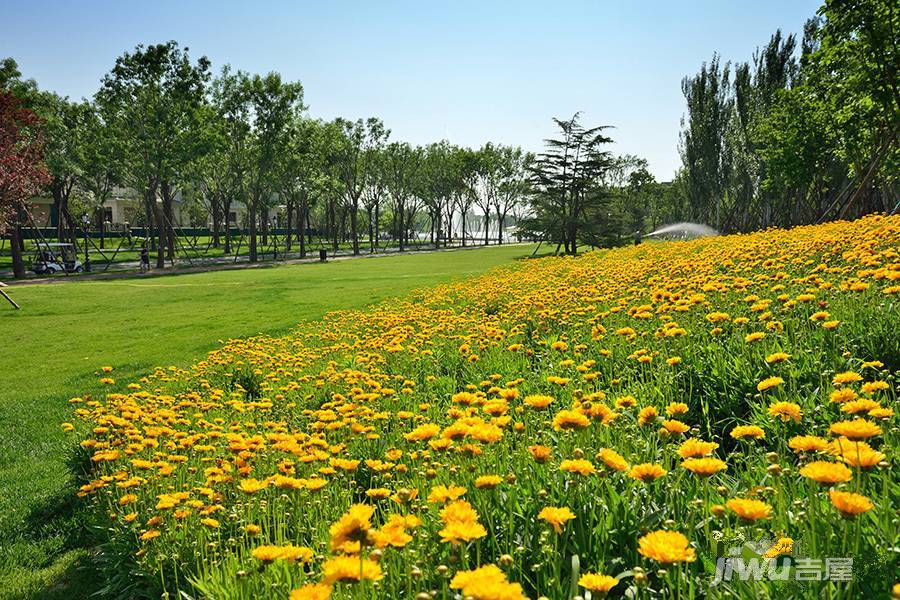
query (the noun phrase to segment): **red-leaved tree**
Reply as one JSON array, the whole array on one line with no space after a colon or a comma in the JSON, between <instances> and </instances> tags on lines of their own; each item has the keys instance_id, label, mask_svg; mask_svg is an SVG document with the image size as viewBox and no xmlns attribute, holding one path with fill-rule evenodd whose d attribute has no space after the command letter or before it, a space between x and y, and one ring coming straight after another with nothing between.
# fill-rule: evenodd
<instances>
[{"instance_id":1,"label":"red-leaved tree","mask_svg":"<svg viewBox=\"0 0 900 600\"><path fill-rule=\"evenodd\" d=\"M43 160L43 147L40 120L34 113L21 105L21 101L9 91L0 91L0 236L9 231L14 273L17 278L24 277L25 271L22 255L22 243L19 219L26 206L26 202L50 182L50 177Z\"/></svg>"}]
</instances>

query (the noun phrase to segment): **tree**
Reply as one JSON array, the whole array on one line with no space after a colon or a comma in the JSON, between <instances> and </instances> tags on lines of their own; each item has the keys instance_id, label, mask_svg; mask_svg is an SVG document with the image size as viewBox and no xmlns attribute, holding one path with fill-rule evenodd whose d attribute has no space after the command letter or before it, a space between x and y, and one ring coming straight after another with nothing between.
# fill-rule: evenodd
<instances>
[{"instance_id":1,"label":"tree","mask_svg":"<svg viewBox=\"0 0 900 600\"><path fill-rule=\"evenodd\" d=\"M124 179L129 186L141 191L148 225L155 221L159 237L157 268L164 267L166 246L173 254L172 209L171 202L174 196L174 186L187 171L186 167L196 156L199 112L209 75L209 61L203 56L195 63L191 62L188 48L181 48L174 40L164 44L140 46L118 58L114 67L103 79L96 100L105 121L112 124L124 151ZM162 211L156 201L159 194L163 196Z\"/></svg>"},{"instance_id":2,"label":"tree","mask_svg":"<svg viewBox=\"0 0 900 600\"><path fill-rule=\"evenodd\" d=\"M502 147L500 154L497 172L498 185L493 201L494 208L496 212L498 228L498 244L502 244L506 218L525 197L529 190L528 174L534 159L532 154L523 152L521 148Z\"/></svg>"},{"instance_id":3,"label":"tree","mask_svg":"<svg viewBox=\"0 0 900 600\"><path fill-rule=\"evenodd\" d=\"M335 187L329 163L329 157L335 153L331 145L335 139L333 126L319 121L306 118L298 118L292 124L288 142L282 154L284 162L280 170L282 177L279 192L287 203L288 232L286 245L289 252L291 243L292 214L296 211L296 228L301 258L306 256L308 235L311 210L314 206L317 198Z\"/></svg>"},{"instance_id":4,"label":"tree","mask_svg":"<svg viewBox=\"0 0 900 600\"><path fill-rule=\"evenodd\" d=\"M580 124L580 113L567 120L554 119L561 132L561 138L545 140L546 151L538 154L531 169L531 180L534 191L530 200L532 215L524 224L529 231L546 239L555 241L570 254L575 254L580 240L595 245L605 225L605 212L607 197L601 185L604 175L610 167L611 155L601 147L613 141L602 133L608 126L585 128Z\"/></svg>"},{"instance_id":5,"label":"tree","mask_svg":"<svg viewBox=\"0 0 900 600\"><path fill-rule=\"evenodd\" d=\"M360 199L372 176L375 168L374 160L377 155L373 150L381 148L391 133L378 118L370 118L365 121L360 119L355 122L338 118L336 122L343 134L335 159L338 177L342 184L344 201L350 217L350 232L354 256L359 254L358 219Z\"/></svg>"},{"instance_id":6,"label":"tree","mask_svg":"<svg viewBox=\"0 0 900 600\"><path fill-rule=\"evenodd\" d=\"M43 138L39 118L30 110L23 107L21 101L10 91L0 90L0 235L9 229L14 276L20 278L26 276L22 256L22 241L19 229L19 215L25 208L26 201L48 183L51 179L43 160Z\"/></svg>"},{"instance_id":7,"label":"tree","mask_svg":"<svg viewBox=\"0 0 900 600\"><path fill-rule=\"evenodd\" d=\"M276 191L280 175L278 171L280 152L290 139L291 125L304 109L302 85L298 82L290 83L283 81L278 73L272 72L264 76L255 75L251 77L238 71L240 97L246 105L246 113L249 117L249 135L247 170L247 194L246 199L250 232L249 255L250 262L258 261L257 236L258 220L261 215L265 221L269 200Z\"/></svg>"},{"instance_id":8,"label":"tree","mask_svg":"<svg viewBox=\"0 0 900 600\"><path fill-rule=\"evenodd\" d=\"M86 125L92 111L91 107L86 103L76 103L48 91L37 94L34 102L35 110L41 117L44 124L45 138L44 159L51 176L51 181L48 187L53 199L57 220L57 241L77 243L77 225L69 209L70 197L81 177L85 158L86 145L85 141Z\"/></svg>"},{"instance_id":9,"label":"tree","mask_svg":"<svg viewBox=\"0 0 900 600\"><path fill-rule=\"evenodd\" d=\"M369 166L369 177L361 199L366 213L370 253L375 253L379 234L379 221L382 202L387 192L387 181L388 175L384 147L373 147L366 150L370 155L367 159Z\"/></svg>"},{"instance_id":10,"label":"tree","mask_svg":"<svg viewBox=\"0 0 900 600\"><path fill-rule=\"evenodd\" d=\"M112 130L112 126L103 120L95 108L89 105L83 116L82 129L82 144L80 158L78 185L86 194L100 228L101 236L100 245L104 248L105 223L103 215L103 207L110 198L114 189L122 180L121 166L124 160L122 148L118 142L119 136Z\"/></svg>"},{"instance_id":11,"label":"tree","mask_svg":"<svg viewBox=\"0 0 900 600\"><path fill-rule=\"evenodd\" d=\"M721 227L721 205L726 185L731 173L732 161L731 150L726 140L733 103L731 92L730 63L720 64L720 57L716 54L708 65L704 62L699 73L693 77L685 77L681 83L688 110L686 119L682 119L682 130L680 147L691 211L690 218L702 220L709 215L713 216L716 228Z\"/></svg>"},{"instance_id":12,"label":"tree","mask_svg":"<svg viewBox=\"0 0 900 600\"><path fill-rule=\"evenodd\" d=\"M419 147L413 148L410 144L403 142L395 142L388 144L384 152L384 167L386 187L390 198L394 224L394 233L398 239L399 251L404 251L406 247L408 230L411 223L407 218L407 210L415 204L413 199L420 170L424 157L424 150Z\"/></svg>"}]
</instances>

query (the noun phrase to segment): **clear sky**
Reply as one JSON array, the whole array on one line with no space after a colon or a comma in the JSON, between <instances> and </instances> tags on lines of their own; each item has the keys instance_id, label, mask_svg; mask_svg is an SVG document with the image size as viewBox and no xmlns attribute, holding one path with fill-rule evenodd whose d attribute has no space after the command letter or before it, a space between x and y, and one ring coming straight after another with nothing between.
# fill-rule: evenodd
<instances>
[{"instance_id":1,"label":"clear sky","mask_svg":"<svg viewBox=\"0 0 900 600\"><path fill-rule=\"evenodd\" d=\"M809 0L597 1L416 1L202 2L198 0L137 2L96 0L80 1L11 0L6 2L0 32L0 57L14 56L25 76L37 79L39 86L73 98L90 97L118 55L140 43L156 43L174 39L211 59L215 72L225 63L250 72L279 71L286 79L302 81L310 114L318 118L379 116L392 131L392 138L422 144L444 138L461 145L476 146L490 140L537 151L554 127L550 119L583 111L586 125L613 124L614 152L643 155L659 180L669 180L679 164L677 140L684 104L679 82L717 51L727 60L745 61L776 29L801 34L804 21L814 14L821 2Z\"/></svg>"}]
</instances>

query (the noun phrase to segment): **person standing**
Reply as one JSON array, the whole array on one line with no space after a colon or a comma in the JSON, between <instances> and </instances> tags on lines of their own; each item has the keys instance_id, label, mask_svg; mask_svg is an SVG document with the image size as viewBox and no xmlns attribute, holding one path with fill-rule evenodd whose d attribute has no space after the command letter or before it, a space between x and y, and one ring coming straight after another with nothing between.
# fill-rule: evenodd
<instances>
[{"instance_id":1,"label":"person standing","mask_svg":"<svg viewBox=\"0 0 900 600\"><path fill-rule=\"evenodd\" d=\"M140 253L140 273L148 272L150 269L150 259L149 252L146 242L142 245Z\"/></svg>"}]
</instances>

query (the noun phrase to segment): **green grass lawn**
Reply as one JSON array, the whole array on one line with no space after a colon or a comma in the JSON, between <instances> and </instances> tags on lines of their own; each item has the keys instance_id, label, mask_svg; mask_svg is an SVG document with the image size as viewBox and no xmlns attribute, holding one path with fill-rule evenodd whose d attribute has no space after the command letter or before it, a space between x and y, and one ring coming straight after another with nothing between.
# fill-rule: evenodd
<instances>
[{"instance_id":1,"label":"green grass lawn","mask_svg":"<svg viewBox=\"0 0 900 600\"><path fill-rule=\"evenodd\" d=\"M228 338L284 332L300 322L315 319L332 310L361 307L415 289L482 272L531 253L533 246L503 246L469 251L420 254L185 275L14 287L6 289L24 308L15 312L4 301L0 308L0 456L0 598L85 597L100 586L90 574L91 551L83 547L83 534L74 505L73 478L67 461L73 456L73 439L62 432L60 423L72 419L69 397L100 392L95 373L103 364L113 366L117 384L130 381L160 365L188 365Z\"/></svg>"}]
</instances>

